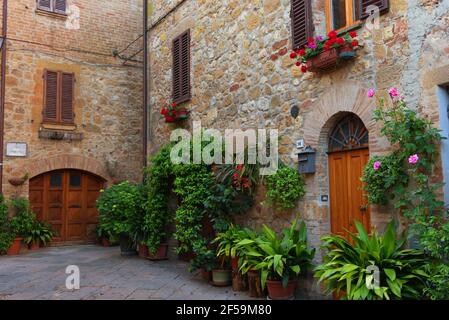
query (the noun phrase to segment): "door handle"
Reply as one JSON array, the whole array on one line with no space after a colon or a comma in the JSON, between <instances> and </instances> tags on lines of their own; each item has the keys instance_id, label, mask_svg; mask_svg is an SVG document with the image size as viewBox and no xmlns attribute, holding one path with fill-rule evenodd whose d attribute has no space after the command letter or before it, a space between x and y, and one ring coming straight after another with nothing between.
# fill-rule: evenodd
<instances>
[{"instance_id":1,"label":"door handle","mask_svg":"<svg viewBox=\"0 0 449 320\"><path fill-rule=\"evenodd\" d=\"M361 206L360 207L360 211L364 213L367 211L368 207L368 205L363 205Z\"/></svg>"},{"instance_id":2,"label":"door handle","mask_svg":"<svg viewBox=\"0 0 449 320\"><path fill-rule=\"evenodd\" d=\"M69 208L82 208L82 206L80 205L70 205Z\"/></svg>"}]
</instances>

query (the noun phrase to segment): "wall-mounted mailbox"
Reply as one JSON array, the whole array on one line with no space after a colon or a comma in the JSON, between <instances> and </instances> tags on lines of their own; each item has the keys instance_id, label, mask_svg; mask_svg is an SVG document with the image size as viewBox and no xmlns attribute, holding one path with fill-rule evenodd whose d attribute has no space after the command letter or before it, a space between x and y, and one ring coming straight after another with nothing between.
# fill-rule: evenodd
<instances>
[{"instance_id":1,"label":"wall-mounted mailbox","mask_svg":"<svg viewBox=\"0 0 449 320\"><path fill-rule=\"evenodd\" d=\"M299 169L299 173L304 174L308 174L315 173L316 171L316 150L312 149L311 147L307 147L302 151L298 153Z\"/></svg>"}]
</instances>

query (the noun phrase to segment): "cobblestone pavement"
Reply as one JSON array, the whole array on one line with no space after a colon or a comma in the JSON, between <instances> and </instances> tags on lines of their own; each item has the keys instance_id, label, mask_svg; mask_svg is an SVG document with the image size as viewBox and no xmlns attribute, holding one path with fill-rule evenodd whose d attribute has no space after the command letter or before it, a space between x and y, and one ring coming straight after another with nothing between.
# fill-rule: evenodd
<instances>
[{"instance_id":1,"label":"cobblestone pavement","mask_svg":"<svg viewBox=\"0 0 449 320\"><path fill-rule=\"evenodd\" d=\"M77 246L75 247L59 247L47 248L13 257L0 256L0 299L36 299L40 300L55 299L111 299L115 300L130 299L145 299L216 300L249 299L248 294L233 292L231 287L219 288L211 286L201 279L200 275L188 273L188 263L177 261L153 262L136 257L121 257L119 247L106 248L95 246ZM65 271L68 265L77 265L80 270L80 290L69 291L65 285L67 275Z\"/></svg>"}]
</instances>

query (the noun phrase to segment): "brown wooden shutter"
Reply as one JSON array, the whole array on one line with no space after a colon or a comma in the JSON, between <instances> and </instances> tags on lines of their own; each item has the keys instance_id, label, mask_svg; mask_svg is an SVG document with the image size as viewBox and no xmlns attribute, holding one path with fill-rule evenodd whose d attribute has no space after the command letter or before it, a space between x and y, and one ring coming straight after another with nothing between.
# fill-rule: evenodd
<instances>
[{"instance_id":1,"label":"brown wooden shutter","mask_svg":"<svg viewBox=\"0 0 449 320\"><path fill-rule=\"evenodd\" d=\"M48 11L52 11L52 5L51 7L52 0L38 0L37 3L38 10L39 9Z\"/></svg>"},{"instance_id":2,"label":"brown wooden shutter","mask_svg":"<svg viewBox=\"0 0 449 320\"><path fill-rule=\"evenodd\" d=\"M190 31L189 31L182 35L181 40L181 99L180 97L181 102L187 101L191 98L190 75Z\"/></svg>"},{"instance_id":3,"label":"brown wooden shutter","mask_svg":"<svg viewBox=\"0 0 449 320\"><path fill-rule=\"evenodd\" d=\"M313 33L312 8L311 10L311 0L291 0L291 9L290 13L291 21L292 37L293 49L303 48L302 47L307 44L308 37L312 37Z\"/></svg>"},{"instance_id":4,"label":"brown wooden shutter","mask_svg":"<svg viewBox=\"0 0 449 320\"><path fill-rule=\"evenodd\" d=\"M180 56L181 48L181 40L179 37L173 40L172 52L173 58L172 74L172 78L173 102L178 102L181 96L181 82L180 84L181 66Z\"/></svg>"},{"instance_id":5,"label":"brown wooden shutter","mask_svg":"<svg viewBox=\"0 0 449 320\"><path fill-rule=\"evenodd\" d=\"M66 14L66 0L54 0L54 12L64 14Z\"/></svg>"},{"instance_id":6,"label":"brown wooden shutter","mask_svg":"<svg viewBox=\"0 0 449 320\"><path fill-rule=\"evenodd\" d=\"M374 5L379 7L381 13L385 13L388 12L389 8L389 1L387 0L358 0L359 2L359 9L360 7L359 14L359 19L362 20L368 18L369 14L366 13L366 9L371 5Z\"/></svg>"},{"instance_id":7,"label":"brown wooden shutter","mask_svg":"<svg viewBox=\"0 0 449 320\"><path fill-rule=\"evenodd\" d=\"M61 114L61 122L66 123L73 123L74 115L73 110L74 88L74 80L75 78L73 73L62 73L61 80L61 92L60 96L61 96L60 110Z\"/></svg>"},{"instance_id":8,"label":"brown wooden shutter","mask_svg":"<svg viewBox=\"0 0 449 320\"><path fill-rule=\"evenodd\" d=\"M191 77L190 72L191 67L190 46L190 29L178 37L173 40L173 45L172 49L173 57L173 102L179 104L190 100L191 96L191 90L190 81Z\"/></svg>"},{"instance_id":9,"label":"brown wooden shutter","mask_svg":"<svg viewBox=\"0 0 449 320\"><path fill-rule=\"evenodd\" d=\"M56 72L46 70L44 73L44 112L43 110L44 121L51 122L57 122L58 114L57 115L58 105L58 73Z\"/></svg>"}]
</instances>

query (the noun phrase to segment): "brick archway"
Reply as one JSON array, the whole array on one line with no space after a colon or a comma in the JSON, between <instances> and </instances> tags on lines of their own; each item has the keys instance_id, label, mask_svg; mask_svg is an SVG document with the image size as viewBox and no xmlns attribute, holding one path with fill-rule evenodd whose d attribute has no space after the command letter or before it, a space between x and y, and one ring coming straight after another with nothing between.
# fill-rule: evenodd
<instances>
[{"instance_id":1,"label":"brick archway","mask_svg":"<svg viewBox=\"0 0 449 320\"><path fill-rule=\"evenodd\" d=\"M373 119L373 112L376 107L376 103L375 99L369 99L366 94L368 90L360 87L357 83L345 81L344 83L332 85L328 91L317 101L311 106L311 112L306 115L304 122L306 126L304 136L306 144L315 148L319 148L323 132L323 128L329 127L335 115L348 112L353 113L361 119L370 133L370 146L376 143L374 139L377 135L371 134L375 129L375 122Z\"/></svg>"},{"instance_id":2,"label":"brick archway","mask_svg":"<svg viewBox=\"0 0 449 320\"><path fill-rule=\"evenodd\" d=\"M96 175L102 178L108 182L109 184L112 180L105 166L100 162L94 159L77 155L69 155L65 154L67 155L63 155L37 160L33 160L32 163L27 166L26 171L29 175L30 179L44 173L56 170L67 169L73 169L85 171Z\"/></svg>"}]
</instances>

